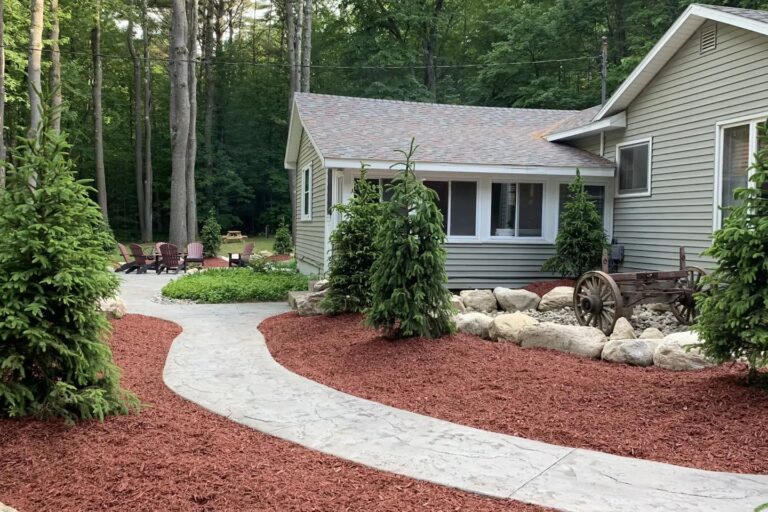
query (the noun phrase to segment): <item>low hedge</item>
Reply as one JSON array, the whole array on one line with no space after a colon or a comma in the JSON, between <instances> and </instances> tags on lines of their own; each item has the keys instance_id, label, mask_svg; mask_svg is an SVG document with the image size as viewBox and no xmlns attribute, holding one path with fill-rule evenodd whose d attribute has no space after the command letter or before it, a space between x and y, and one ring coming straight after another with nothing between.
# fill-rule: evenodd
<instances>
[{"instance_id":1,"label":"low hedge","mask_svg":"<svg viewBox=\"0 0 768 512\"><path fill-rule=\"evenodd\" d=\"M307 290L309 277L295 272L278 271L272 272L257 272L247 267L237 269L213 269L181 277L170 282L162 289L162 294L168 298L190 300L201 303L221 303L275 301L285 300L289 291L298 290Z\"/></svg>"}]
</instances>

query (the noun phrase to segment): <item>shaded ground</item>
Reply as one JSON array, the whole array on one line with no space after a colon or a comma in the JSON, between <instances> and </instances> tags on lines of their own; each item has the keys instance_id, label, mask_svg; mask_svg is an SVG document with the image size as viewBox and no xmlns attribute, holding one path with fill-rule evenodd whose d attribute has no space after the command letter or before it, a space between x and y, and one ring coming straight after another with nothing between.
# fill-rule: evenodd
<instances>
[{"instance_id":1,"label":"shaded ground","mask_svg":"<svg viewBox=\"0 0 768 512\"><path fill-rule=\"evenodd\" d=\"M124 384L150 406L139 415L111 418L102 424L94 422L68 427L60 423L31 420L0 420L0 500L22 512L103 510L118 511L157 510L192 511L420 511L424 510L503 511L543 511L538 507L482 497L386 473L327 456L257 432L206 411L176 395L164 386L161 376L166 354L180 328L173 323L131 314L115 323L112 343L117 363L124 369Z\"/></svg>"},{"instance_id":2,"label":"shaded ground","mask_svg":"<svg viewBox=\"0 0 768 512\"><path fill-rule=\"evenodd\" d=\"M641 368L585 359L562 353L537 349L523 349L515 345L489 342L462 333L438 340L416 339L392 342L361 326L359 315L301 318L292 312L263 321L260 328L275 359L292 371L345 392L400 408L466 425L552 443L712 470L768 474L768 391L742 386L745 366L726 366L695 372L670 372L655 368Z\"/></svg>"}]
</instances>

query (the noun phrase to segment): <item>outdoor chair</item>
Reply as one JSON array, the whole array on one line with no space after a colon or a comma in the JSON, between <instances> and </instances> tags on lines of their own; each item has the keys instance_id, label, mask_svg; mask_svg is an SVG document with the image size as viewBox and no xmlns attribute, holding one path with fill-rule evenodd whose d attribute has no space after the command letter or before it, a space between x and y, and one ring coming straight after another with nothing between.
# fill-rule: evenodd
<instances>
[{"instance_id":1,"label":"outdoor chair","mask_svg":"<svg viewBox=\"0 0 768 512\"><path fill-rule=\"evenodd\" d=\"M137 274L146 272L148 266L152 264L155 259L151 256L145 255L140 245L132 243L129 246L132 256L134 260L131 268L127 269L125 273L129 273L134 270L137 270Z\"/></svg>"},{"instance_id":2,"label":"outdoor chair","mask_svg":"<svg viewBox=\"0 0 768 512\"><path fill-rule=\"evenodd\" d=\"M197 263L204 267L204 248L202 244L198 242L194 242L187 245L187 255L185 259L186 266L192 263Z\"/></svg>"},{"instance_id":3,"label":"outdoor chair","mask_svg":"<svg viewBox=\"0 0 768 512\"><path fill-rule=\"evenodd\" d=\"M229 267L244 267L248 265L253 252L254 246L253 242L245 245L243 252L239 253L229 253Z\"/></svg>"},{"instance_id":4,"label":"outdoor chair","mask_svg":"<svg viewBox=\"0 0 768 512\"><path fill-rule=\"evenodd\" d=\"M180 270L186 271L186 264L184 259L179 252L177 247L174 245L169 243L165 243L160 246L161 259L159 263L157 264L156 271L159 275L164 269L168 274L171 269L176 273Z\"/></svg>"},{"instance_id":5,"label":"outdoor chair","mask_svg":"<svg viewBox=\"0 0 768 512\"><path fill-rule=\"evenodd\" d=\"M123 244L117 243L118 249L123 259L124 259L124 263L119 267L115 269L115 272L121 272L123 271L130 272L134 270L138 267L134 259L132 259L128 252L127 248Z\"/></svg>"}]
</instances>

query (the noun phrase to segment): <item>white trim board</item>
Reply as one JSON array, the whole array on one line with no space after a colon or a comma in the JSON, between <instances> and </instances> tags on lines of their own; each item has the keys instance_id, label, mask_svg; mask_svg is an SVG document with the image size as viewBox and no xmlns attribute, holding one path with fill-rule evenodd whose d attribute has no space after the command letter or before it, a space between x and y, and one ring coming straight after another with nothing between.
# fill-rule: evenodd
<instances>
[{"instance_id":1,"label":"white trim board","mask_svg":"<svg viewBox=\"0 0 768 512\"><path fill-rule=\"evenodd\" d=\"M626 112L622 111L614 115L590 124L576 128L564 131L551 133L545 137L547 141L553 142L573 139L605 132L607 130L614 130L626 128L627 124L626 116Z\"/></svg>"}]
</instances>

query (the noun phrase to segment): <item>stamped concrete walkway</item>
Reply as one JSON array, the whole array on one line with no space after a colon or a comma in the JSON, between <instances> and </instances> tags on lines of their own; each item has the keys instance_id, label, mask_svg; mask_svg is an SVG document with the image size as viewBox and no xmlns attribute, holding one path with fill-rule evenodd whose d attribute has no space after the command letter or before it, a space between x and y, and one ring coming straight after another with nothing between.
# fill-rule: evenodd
<instances>
[{"instance_id":1,"label":"stamped concrete walkway","mask_svg":"<svg viewBox=\"0 0 768 512\"><path fill-rule=\"evenodd\" d=\"M569 511L601 512L638 511L729 511L748 512L768 501L768 477L710 472L554 445L471 428L393 408L342 393L292 373L273 360L256 326L264 319L288 310L283 304L167 305L149 301L169 278L153 275L126 276L121 293L131 312L163 318L180 324L185 329L172 345L164 371L164 381L176 393L212 411L263 432L332 455L386 471L498 498L508 498ZM312 333L307 333L307 343L312 343Z\"/></svg>"}]
</instances>

